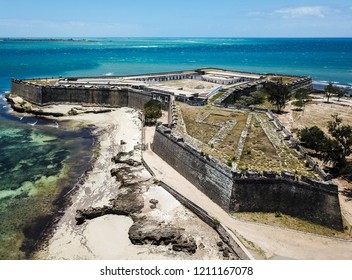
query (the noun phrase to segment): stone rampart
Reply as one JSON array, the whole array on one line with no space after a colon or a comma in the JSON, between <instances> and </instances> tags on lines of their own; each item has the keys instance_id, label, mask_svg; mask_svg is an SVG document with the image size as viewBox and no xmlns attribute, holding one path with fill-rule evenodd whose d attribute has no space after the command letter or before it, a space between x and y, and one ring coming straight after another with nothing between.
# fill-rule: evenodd
<instances>
[{"instance_id":1,"label":"stone rampart","mask_svg":"<svg viewBox=\"0 0 352 280\"><path fill-rule=\"evenodd\" d=\"M32 103L39 105L43 105L63 103L78 104L84 104L105 106L114 107L131 107L137 109L143 109L145 103L152 99L152 94L144 92L140 90L131 88L126 88L103 86L80 86L76 85L68 86L42 86L23 80L17 80L13 79L12 84L11 93L19 96Z\"/></svg>"},{"instance_id":2,"label":"stone rampart","mask_svg":"<svg viewBox=\"0 0 352 280\"><path fill-rule=\"evenodd\" d=\"M28 82L21 80L13 79L12 82L11 92L13 92L20 96L24 99L32 103L37 104L41 104L42 96L42 87L37 85L32 84ZM22 94L17 94L17 93L21 93Z\"/></svg>"},{"instance_id":3,"label":"stone rampart","mask_svg":"<svg viewBox=\"0 0 352 280\"><path fill-rule=\"evenodd\" d=\"M274 172L268 171L262 173L254 171L245 173L236 170L232 170L224 164L198 150L191 145L184 142L182 138L174 135L170 129L163 126L158 126L155 133L153 147L153 151L160 156L181 174L223 208L228 211L241 212L280 212L339 230L342 230L342 221L337 186L329 183L320 181L307 177L303 177L299 182L293 173L283 172L279 175Z\"/></svg>"},{"instance_id":4,"label":"stone rampart","mask_svg":"<svg viewBox=\"0 0 352 280\"><path fill-rule=\"evenodd\" d=\"M182 138L176 137L172 135L170 129L166 128L163 126L158 126L155 133L153 145L153 151L159 155L188 180L211 198L224 209L229 210L230 200L232 188L232 179L231 170L226 166L221 164L215 159L204 155L189 144L184 142Z\"/></svg>"},{"instance_id":5,"label":"stone rampart","mask_svg":"<svg viewBox=\"0 0 352 280\"><path fill-rule=\"evenodd\" d=\"M329 184L324 185L320 182L314 181L310 179L303 181L296 181L280 177L276 178L269 178L260 177L256 178L242 178L234 179L232 202L229 209L235 212L279 212L310 221L314 223L340 230L342 229L342 219L340 211L340 207L338 198L337 187Z\"/></svg>"}]
</instances>

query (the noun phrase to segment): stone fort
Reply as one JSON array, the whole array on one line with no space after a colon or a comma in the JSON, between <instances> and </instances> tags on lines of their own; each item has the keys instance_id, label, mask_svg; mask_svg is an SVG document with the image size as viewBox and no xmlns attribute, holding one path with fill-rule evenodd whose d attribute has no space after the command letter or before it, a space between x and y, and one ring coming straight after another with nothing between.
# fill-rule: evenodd
<instances>
[{"instance_id":1,"label":"stone fort","mask_svg":"<svg viewBox=\"0 0 352 280\"><path fill-rule=\"evenodd\" d=\"M274 212L278 211L338 230L342 230L342 220L338 196L337 185L303 176L299 182L293 175L283 171L279 174L272 172L243 172L229 168L217 159L205 154L185 141L171 130L173 123L171 108L172 100L178 100L193 105L205 105L209 99L221 90L225 92L214 101L216 106L229 106L234 95L259 88L274 74L264 74L237 72L214 68L205 68L194 70L130 76L62 78L56 78L21 80L13 79L11 93L37 105L45 105L62 103L95 105L113 107L131 107L137 109L143 109L145 103L152 99L160 100L169 110L169 120L167 124L157 126L152 147L153 151L161 157L182 175L201 190L225 210L232 212ZM299 88L312 88L312 81L310 77L288 76L287 85L292 93ZM176 82L186 80L210 82L211 87L191 89Z\"/></svg>"}]
</instances>

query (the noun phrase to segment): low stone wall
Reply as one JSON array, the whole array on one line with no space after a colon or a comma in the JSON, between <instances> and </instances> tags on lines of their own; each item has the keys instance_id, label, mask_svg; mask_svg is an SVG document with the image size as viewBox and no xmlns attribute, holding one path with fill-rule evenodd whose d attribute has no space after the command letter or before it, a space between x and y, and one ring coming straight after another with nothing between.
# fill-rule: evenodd
<instances>
[{"instance_id":1,"label":"low stone wall","mask_svg":"<svg viewBox=\"0 0 352 280\"><path fill-rule=\"evenodd\" d=\"M302 181L297 181L296 175L285 172L279 175L274 172L268 171L261 173L253 171L244 173L240 171L232 170L214 158L205 154L183 141L183 138L173 134L170 129L163 126L158 126L154 136L153 151L160 156L181 174L225 210L237 212L274 212L278 211L329 227L340 230L342 229L342 221L337 186L329 183L318 181L308 177L302 177Z\"/></svg>"}]
</instances>

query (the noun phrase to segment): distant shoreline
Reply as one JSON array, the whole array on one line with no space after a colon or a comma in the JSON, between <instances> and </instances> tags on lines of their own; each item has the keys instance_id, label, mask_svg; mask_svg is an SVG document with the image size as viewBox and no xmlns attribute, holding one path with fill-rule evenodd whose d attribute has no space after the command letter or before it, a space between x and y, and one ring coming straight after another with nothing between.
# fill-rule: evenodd
<instances>
[{"instance_id":1,"label":"distant shoreline","mask_svg":"<svg viewBox=\"0 0 352 280\"><path fill-rule=\"evenodd\" d=\"M86 39L82 39L64 38L0 38L0 42L95 42L94 40Z\"/></svg>"}]
</instances>

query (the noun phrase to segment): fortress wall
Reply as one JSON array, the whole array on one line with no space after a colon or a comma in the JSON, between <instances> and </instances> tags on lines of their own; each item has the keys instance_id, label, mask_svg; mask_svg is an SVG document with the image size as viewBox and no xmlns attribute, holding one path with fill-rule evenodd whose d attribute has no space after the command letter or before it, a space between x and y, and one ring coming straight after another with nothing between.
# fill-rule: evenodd
<instances>
[{"instance_id":1,"label":"fortress wall","mask_svg":"<svg viewBox=\"0 0 352 280\"><path fill-rule=\"evenodd\" d=\"M145 104L152 99L152 94L136 90L132 90L130 88L128 91L128 107L131 107L136 109L143 110Z\"/></svg>"},{"instance_id":2,"label":"fortress wall","mask_svg":"<svg viewBox=\"0 0 352 280\"><path fill-rule=\"evenodd\" d=\"M236 212L274 212L279 211L286 214L304 219L312 222L339 230L342 230L342 220L337 190L334 186L330 186L331 190L327 190L318 186L314 186L306 183L280 178L246 178L234 179L234 190L231 202L230 209Z\"/></svg>"},{"instance_id":3,"label":"fortress wall","mask_svg":"<svg viewBox=\"0 0 352 280\"><path fill-rule=\"evenodd\" d=\"M17 95L30 102L36 104L41 104L42 94L42 87L20 80L14 79L12 79L11 90L11 92L16 94Z\"/></svg>"},{"instance_id":4,"label":"fortress wall","mask_svg":"<svg viewBox=\"0 0 352 280\"><path fill-rule=\"evenodd\" d=\"M224 209L229 210L230 200L232 188L232 178L231 171L225 166L221 166L213 159L208 160L195 149L193 147L170 134L170 130L160 125L156 130L154 137L153 147L153 151L165 160L169 164L173 167L188 180L206 194Z\"/></svg>"},{"instance_id":5,"label":"fortress wall","mask_svg":"<svg viewBox=\"0 0 352 280\"><path fill-rule=\"evenodd\" d=\"M154 138L153 151L161 157L174 168L183 176L207 195L225 210L237 212L274 212L279 211L286 214L304 219L319 224L339 230L342 230L342 221L337 186L329 183L318 181L308 177L303 177L301 182L294 180L295 176L289 176L285 174L264 177L257 172L252 172L245 177L240 171L233 171L223 164L211 157L203 154L189 144L184 142L182 138L176 135L171 133L171 130L163 126L159 126L156 130Z\"/></svg>"},{"instance_id":6,"label":"fortress wall","mask_svg":"<svg viewBox=\"0 0 352 280\"><path fill-rule=\"evenodd\" d=\"M42 104L59 103L86 104L93 104L107 106L119 107L128 106L128 93L127 89L116 90L107 88L94 88L74 87L70 88L64 87L44 87L43 89Z\"/></svg>"},{"instance_id":7,"label":"fortress wall","mask_svg":"<svg viewBox=\"0 0 352 280\"><path fill-rule=\"evenodd\" d=\"M113 107L131 107L137 109L143 109L145 103L149 101L152 97L152 94L129 88L117 88L92 87L88 88L83 86L73 86L69 87L59 86L39 86L26 81L14 80L13 79L11 93L19 96L32 103L40 105L63 103L99 105Z\"/></svg>"}]
</instances>

